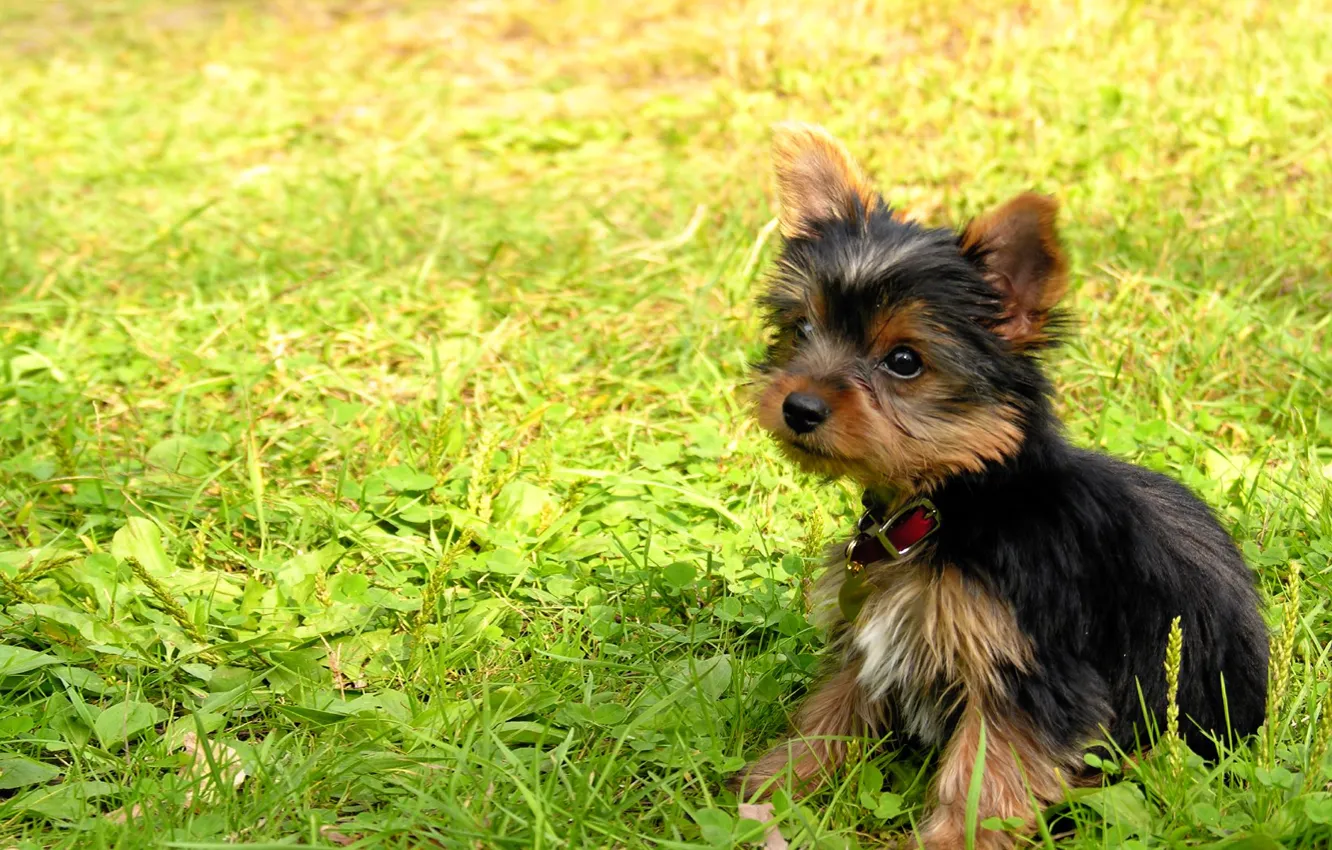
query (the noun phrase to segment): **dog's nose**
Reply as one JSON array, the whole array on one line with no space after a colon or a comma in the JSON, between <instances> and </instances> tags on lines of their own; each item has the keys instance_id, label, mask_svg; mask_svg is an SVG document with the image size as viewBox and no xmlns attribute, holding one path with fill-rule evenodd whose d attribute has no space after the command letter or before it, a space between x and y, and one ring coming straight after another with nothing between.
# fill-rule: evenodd
<instances>
[{"instance_id":1,"label":"dog's nose","mask_svg":"<svg viewBox=\"0 0 1332 850\"><path fill-rule=\"evenodd\" d=\"M786 397L782 406L784 420L791 429L798 434L804 434L812 431L825 421L831 412L826 402L818 396L809 393L793 392Z\"/></svg>"}]
</instances>

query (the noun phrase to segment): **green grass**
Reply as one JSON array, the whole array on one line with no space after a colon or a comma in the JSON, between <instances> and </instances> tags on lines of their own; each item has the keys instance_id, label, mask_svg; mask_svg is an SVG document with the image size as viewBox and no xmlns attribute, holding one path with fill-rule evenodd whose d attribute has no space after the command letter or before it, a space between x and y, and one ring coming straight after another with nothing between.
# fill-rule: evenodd
<instances>
[{"instance_id":1,"label":"green grass","mask_svg":"<svg viewBox=\"0 0 1332 850\"><path fill-rule=\"evenodd\" d=\"M1324 3L1013 4L868 0L819 14L741 2L359 4L14 1L0 12L0 724L0 847L330 845L522 848L724 846L759 834L720 782L778 734L819 664L820 643L801 602L822 544L851 524L857 494L799 477L765 442L746 411L746 364L762 347L752 299L771 254L767 126L787 117L823 122L845 139L896 201L937 222L968 216L1026 187L1059 194L1074 272L1075 339L1051 358L1071 437L1182 478L1219 511L1261 576L1274 626L1289 620L1288 687L1262 745L1240 747L1220 767L1155 759L1064 807L1038 842L1070 847L1200 845L1247 836L1246 848L1327 846L1332 765L1314 763L1332 730L1332 429L1328 233L1332 225L1332 19ZM805 847L875 846L920 816L930 766L896 753L892 739L862 751L825 793L777 808L785 835ZM1299 597L1286 584L1291 561L1303 566Z\"/></svg>"}]
</instances>

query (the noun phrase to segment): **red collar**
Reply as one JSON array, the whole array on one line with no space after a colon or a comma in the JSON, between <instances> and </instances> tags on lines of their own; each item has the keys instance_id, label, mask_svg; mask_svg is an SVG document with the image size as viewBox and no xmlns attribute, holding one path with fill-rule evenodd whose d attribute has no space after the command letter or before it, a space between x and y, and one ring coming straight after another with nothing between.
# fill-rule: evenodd
<instances>
[{"instance_id":1,"label":"red collar","mask_svg":"<svg viewBox=\"0 0 1332 850\"><path fill-rule=\"evenodd\" d=\"M937 530L940 525L939 511L927 497L912 500L886 519L883 518L884 509L867 494L864 500L867 509L858 522L858 534L846 547L847 568L855 569L880 561L895 561L911 553L919 543Z\"/></svg>"},{"instance_id":2,"label":"red collar","mask_svg":"<svg viewBox=\"0 0 1332 850\"><path fill-rule=\"evenodd\" d=\"M919 544L938 529L941 523L938 510L930 500L923 498L912 500L884 520L885 508L867 492L863 498L866 510L858 522L858 535L847 545L845 571L838 595L838 602L845 620L850 624L855 621L874 588L863 571L867 564L896 561L914 552Z\"/></svg>"}]
</instances>

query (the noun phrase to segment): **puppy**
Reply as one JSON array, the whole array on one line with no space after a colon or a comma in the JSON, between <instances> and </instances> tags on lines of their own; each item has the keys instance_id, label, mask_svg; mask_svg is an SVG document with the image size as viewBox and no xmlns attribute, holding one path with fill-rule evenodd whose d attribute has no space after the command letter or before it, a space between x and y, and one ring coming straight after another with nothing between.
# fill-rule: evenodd
<instances>
[{"instance_id":1,"label":"puppy","mask_svg":"<svg viewBox=\"0 0 1332 850\"><path fill-rule=\"evenodd\" d=\"M1069 269L1056 232L1056 202L1024 193L958 231L909 224L888 207L841 144L816 126L781 125L773 141L784 245L763 302L772 342L758 373L758 421L794 463L813 474L850 477L865 488L865 513L816 588L814 606L829 628L832 673L803 703L792 738L748 766L736 780L744 798L761 797L778 784L807 793L842 762L848 737L896 734L941 749L932 805L919 834L926 848L963 847L967 786L985 734L984 768L979 817L1034 819L1034 806L1054 802L1081 768L1086 747L1107 738L1129 752L1148 742L1147 714L1160 724L1168 704L1163 659L1172 621L1179 617L1184 645L1178 693L1182 735L1195 752L1215 754L1214 738L1253 733L1264 720L1269 643L1250 571L1209 508L1180 484L1162 475L1068 444L1055 415L1039 355L1056 342ZM977 847L1007 847L1010 836L980 829Z\"/></svg>"}]
</instances>

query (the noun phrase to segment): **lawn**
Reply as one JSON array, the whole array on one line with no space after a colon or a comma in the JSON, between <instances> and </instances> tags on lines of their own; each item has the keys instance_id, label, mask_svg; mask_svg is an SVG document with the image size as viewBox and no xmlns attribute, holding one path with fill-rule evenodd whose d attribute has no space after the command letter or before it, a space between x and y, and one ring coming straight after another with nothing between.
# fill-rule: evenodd
<instances>
[{"instance_id":1,"label":"lawn","mask_svg":"<svg viewBox=\"0 0 1332 850\"><path fill-rule=\"evenodd\" d=\"M848 142L894 203L931 222L956 222L1028 187L1059 195L1073 270L1073 338L1048 357L1071 438L1182 478L1214 506L1258 573L1278 646L1274 704L1263 737L1213 764L1153 757L1135 767L1106 763L1107 783L1050 812L1043 846L1326 847L1332 828L1332 351L1332 161L1332 10L1323 2L841 2L820 13L767 2L532 0L435 4L8 0L0 27L0 847L416 846L530 848L727 846L760 837L722 781L775 737L819 668L821 642L802 601L824 545L854 522L859 492L798 475L756 429L746 399L747 366L764 346L753 298L774 252L767 127L790 117L824 123ZM863 747L824 793L775 807L785 837L802 847L877 847L906 834L920 815L931 767L889 739Z\"/></svg>"}]
</instances>

